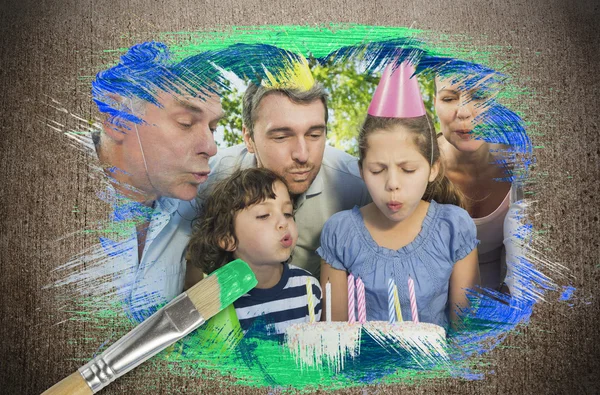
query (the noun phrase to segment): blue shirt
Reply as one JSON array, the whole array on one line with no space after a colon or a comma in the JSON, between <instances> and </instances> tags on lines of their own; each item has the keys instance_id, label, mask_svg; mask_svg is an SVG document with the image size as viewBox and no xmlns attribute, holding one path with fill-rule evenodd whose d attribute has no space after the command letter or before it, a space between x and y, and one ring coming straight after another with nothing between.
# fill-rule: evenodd
<instances>
[{"instance_id":1,"label":"blue shirt","mask_svg":"<svg viewBox=\"0 0 600 395\"><path fill-rule=\"evenodd\" d=\"M83 269L68 275L56 285L75 284L80 294L93 296L99 305L120 303L132 320L140 322L147 318L161 306L180 294L183 290L186 269L185 250L190 237L192 220L195 214L195 207L192 202L163 197L156 200L153 209L123 197L110 186L100 197L113 207L111 222L102 231L99 244L73 258L64 268L82 267ZM146 220L150 220L141 262L138 255L138 241L136 224Z\"/></svg>"},{"instance_id":2,"label":"blue shirt","mask_svg":"<svg viewBox=\"0 0 600 395\"><path fill-rule=\"evenodd\" d=\"M347 271L364 282L367 317L368 321L388 321L388 279L392 277L398 289L403 320L412 321L408 288L408 276L413 278L420 321L447 326L447 318L445 313L448 296L449 280L455 263L468 255L477 245L475 224L466 211L457 206L441 204L431 201L420 232L412 242L398 250L393 250L380 246L374 241L366 227L358 207L335 214L326 222L321 235L321 246L316 252L333 268Z\"/></svg>"},{"instance_id":3,"label":"blue shirt","mask_svg":"<svg viewBox=\"0 0 600 395\"><path fill-rule=\"evenodd\" d=\"M101 223L102 229L89 229L100 234L100 243L78 254L57 270L70 271L65 277L54 284L58 286L70 284L79 295L93 297L93 307L112 309L116 302L121 304L132 319L139 322L150 316L157 308L173 299L183 291L186 267L185 252L191 233L191 223L196 214L195 202L163 197L156 200L152 208L144 206L125 197L114 189L99 162L95 147L90 135L78 135L76 138L90 157L90 172L100 174L105 184L105 189L97 195L112 207L111 223ZM136 225L145 221L149 221L141 262L138 256L138 241ZM123 170L111 168L114 172Z\"/></svg>"}]
</instances>

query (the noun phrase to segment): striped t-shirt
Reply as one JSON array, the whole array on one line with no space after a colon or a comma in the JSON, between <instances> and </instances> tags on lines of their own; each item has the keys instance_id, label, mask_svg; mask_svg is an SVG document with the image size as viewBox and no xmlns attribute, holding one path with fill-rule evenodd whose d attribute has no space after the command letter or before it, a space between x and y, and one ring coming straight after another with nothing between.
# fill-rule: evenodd
<instances>
[{"instance_id":1,"label":"striped t-shirt","mask_svg":"<svg viewBox=\"0 0 600 395\"><path fill-rule=\"evenodd\" d=\"M245 332L252 327L255 320L260 319L252 329L272 335L283 335L287 327L296 323L309 322L309 315L306 283L308 279L311 283L313 306L316 321L320 321L321 311L321 288L319 282L306 270L285 263L281 279L274 287L267 289L254 288L233 303L242 329Z\"/></svg>"}]
</instances>

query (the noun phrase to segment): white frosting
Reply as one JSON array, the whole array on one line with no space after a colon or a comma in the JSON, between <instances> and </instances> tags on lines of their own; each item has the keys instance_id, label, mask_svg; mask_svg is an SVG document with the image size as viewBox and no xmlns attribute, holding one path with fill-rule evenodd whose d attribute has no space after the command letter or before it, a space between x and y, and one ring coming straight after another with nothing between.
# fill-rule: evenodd
<instances>
[{"instance_id":1,"label":"white frosting","mask_svg":"<svg viewBox=\"0 0 600 395\"><path fill-rule=\"evenodd\" d=\"M361 325L357 323L355 324L350 324L346 322L318 322L310 323L294 324L287 328L285 336L287 345L295 356L297 364L302 368L305 366L322 366L324 361L331 370L338 372L344 368L344 361L347 356L354 358L360 353L360 345Z\"/></svg>"},{"instance_id":2,"label":"white frosting","mask_svg":"<svg viewBox=\"0 0 600 395\"><path fill-rule=\"evenodd\" d=\"M446 334L445 329L435 324L425 323L402 322L392 324L382 321L372 321L362 325L357 323L351 324L344 322L322 322L295 324L287 328L285 336L287 345L295 356L297 364L302 368L306 366L321 366L325 362L329 368L337 372L344 369L344 360L348 357L355 358L360 352L361 328L385 349L389 348L395 351L402 349L409 351L417 363L424 358L429 358L433 362L440 363L440 358L447 361L447 355L445 350Z\"/></svg>"}]
</instances>

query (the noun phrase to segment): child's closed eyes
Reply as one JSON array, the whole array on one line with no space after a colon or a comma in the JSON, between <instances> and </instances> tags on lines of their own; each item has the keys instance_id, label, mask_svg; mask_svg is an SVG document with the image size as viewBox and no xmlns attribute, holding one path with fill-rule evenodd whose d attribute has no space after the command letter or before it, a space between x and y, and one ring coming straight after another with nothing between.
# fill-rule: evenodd
<instances>
[{"instance_id":1,"label":"child's closed eyes","mask_svg":"<svg viewBox=\"0 0 600 395\"><path fill-rule=\"evenodd\" d=\"M267 219L272 215L269 213L265 213L267 214L257 215L256 218L258 219L262 219L260 220ZM285 218L290 218L294 219L294 217L293 213L289 212L290 213L285 213L283 214Z\"/></svg>"}]
</instances>

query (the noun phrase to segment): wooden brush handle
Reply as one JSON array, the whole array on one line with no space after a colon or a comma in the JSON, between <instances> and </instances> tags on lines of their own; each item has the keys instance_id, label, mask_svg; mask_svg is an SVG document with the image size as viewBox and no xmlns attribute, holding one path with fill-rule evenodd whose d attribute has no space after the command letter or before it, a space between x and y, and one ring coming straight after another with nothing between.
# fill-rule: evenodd
<instances>
[{"instance_id":1,"label":"wooden brush handle","mask_svg":"<svg viewBox=\"0 0 600 395\"><path fill-rule=\"evenodd\" d=\"M92 395L93 393L89 386L78 371L69 376L65 378L44 392L42 395L63 395L67 394L72 395Z\"/></svg>"}]
</instances>

